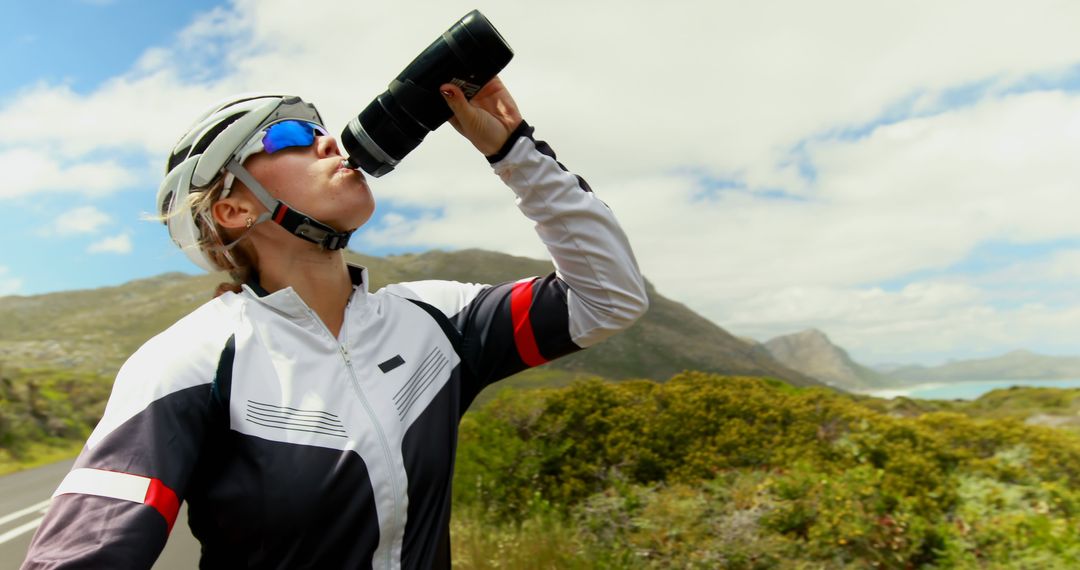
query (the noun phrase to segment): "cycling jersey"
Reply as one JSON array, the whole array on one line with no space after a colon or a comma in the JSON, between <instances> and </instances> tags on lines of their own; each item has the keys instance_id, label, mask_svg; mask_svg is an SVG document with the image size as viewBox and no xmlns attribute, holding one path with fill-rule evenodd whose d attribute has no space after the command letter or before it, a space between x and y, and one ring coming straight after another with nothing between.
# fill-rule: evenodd
<instances>
[{"instance_id":1,"label":"cycling jersey","mask_svg":"<svg viewBox=\"0 0 1080 570\"><path fill-rule=\"evenodd\" d=\"M611 213L580 178L564 170L546 144L532 140L532 129L523 124L492 163L495 170L516 194L519 207L535 224L557 267L551 275L495 285L426 281L397 284L370 293L365 268L349 267L354 287L340 332L336 337L290 287L269 294L254 283L210 301L143 345L121 368L104 415L72 469L57 490L47 516L34 537L24 568L149 568L162 549L182 502L188 502L191 532L202 543L202 568L449 568L451 485L459 419L482 388L498 379L596 343L633 323L647 308L643 282L628 242Z\"/></svg>"}]
</instances>

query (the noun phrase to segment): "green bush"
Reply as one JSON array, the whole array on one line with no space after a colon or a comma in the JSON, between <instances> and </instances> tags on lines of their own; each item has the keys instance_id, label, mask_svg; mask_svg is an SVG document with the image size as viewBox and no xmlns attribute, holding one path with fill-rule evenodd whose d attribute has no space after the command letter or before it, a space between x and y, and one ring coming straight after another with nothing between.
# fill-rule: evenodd
<instances>
[{"instance_id":1,"label":"green bush","mask_svg":"<svg viewBox=\"0 0 1080 570\"><path fill-rule=\"evenodd\" d=\"M455 500L497 527L556 517L572 530L574 548L601 567L682 568L1048 568L1080 565L1080 494L1080 440L1066 431L1026 425L1015 419L983 419L946 407L892 407L819 389L793 389L762 380L685 372L664 384L641 381L613 384L589 380L558 390L505 393L463 420L455 483Z\"/></svg>"},{"instance_id":2,"label":"green bush","mask_svg":"<svg viewBox=\"0 0 1080 570\"><path fill-rule=\"evenodd\" d=\"M69 447L71 443L85 439L101 417L111 388L111 379L92 373L41 369L25 370L0 369L0 454L9 460L25 460L28 450L51 446Z\"/></svg>"}]
</instances>

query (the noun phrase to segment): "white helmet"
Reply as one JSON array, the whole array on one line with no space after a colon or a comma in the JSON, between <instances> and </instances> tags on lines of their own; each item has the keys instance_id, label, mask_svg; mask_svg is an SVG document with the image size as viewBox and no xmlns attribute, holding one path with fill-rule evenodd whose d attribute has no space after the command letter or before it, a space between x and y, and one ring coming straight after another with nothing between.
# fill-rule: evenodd
<instances>
[{"instance_id":1,"label":"white helmet","mask_svg":"<svg viewBox=\"0 0 1080 570\"><path fill-rule=\"evenodd\" d=\"M269 210L258 218L257 223L270 219L298 236L328 249L344 248L351 232L339 232L293 209L272 197L240 164L247 157L243 151L247 143L258 133L272 124L288 120L300 120L322 125L321 117L315 107L297 97L277 95L256 95L232 98L214 107L195 123L174 146L167 163L166 175L158 190L156 204L173 240L195 264L208 271L220 270L199 245L201 236L192 211L186 207L176 212L177 206L187 204L189 194L209 190L217 180L229 172L241 180Z\"/></svg>"}]
</instances>

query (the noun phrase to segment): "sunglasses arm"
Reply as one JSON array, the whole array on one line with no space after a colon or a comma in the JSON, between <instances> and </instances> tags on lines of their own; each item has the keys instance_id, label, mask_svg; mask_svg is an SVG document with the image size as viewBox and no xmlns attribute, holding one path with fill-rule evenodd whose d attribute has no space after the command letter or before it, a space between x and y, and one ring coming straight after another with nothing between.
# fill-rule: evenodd
<instances>
[{"instance_id":1,"label":"sunglasses arm","mask_svg":"<svg viewBox=\"0 0 1080 570\"><path fill-rule=\"evenodd\" d=\"M242 182L268 210L256 218L255 224L270 220L302 239L317 244L323 249L334 250L345 248L354 230L340 232L325 224L306 215L283 202L272 197L266 189L240 164L235 160L231 160L226 166L226 170Z\"/></svg>"}]
</instances>

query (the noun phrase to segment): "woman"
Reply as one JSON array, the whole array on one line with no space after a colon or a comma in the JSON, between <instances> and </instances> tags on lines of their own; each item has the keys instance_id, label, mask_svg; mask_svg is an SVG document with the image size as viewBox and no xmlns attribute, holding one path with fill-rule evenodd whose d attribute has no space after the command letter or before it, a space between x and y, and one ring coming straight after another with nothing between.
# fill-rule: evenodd
<instances>
[{"instance_id":1,"label":"woman","mask_svg":"<svg viewBox=\"0 0 1080 570\"><path fill-rule=\"evenodd\" d=\"M235 100L210 112L183 137L172 154L158 200L172 236L196 263L209 270L227 269L244 284L241 290L216 297L141 347L120 370L104 417L59 489L32 543L24 568L64 567L149 568L163 547L182 501L188 501L191 531L202 544L202 568L449 568L449 528L451 481L459 420L477 393L489 383L600 341L633 323L648 308L643 283L627 240L609 210L580 178L564 170L546 144L535 141L509 93L496 77L469 102L455 85L444 85L441 92L454 113L451 124L490 160L549 250L558 270L551 275L492 286L433 281L397 284L370 294L366 269L346 265L342 252L351 232L369 220L375 204L362 174L348 168L314 107L294 97L267 96Z\"/></svg>"}]
</instances>

